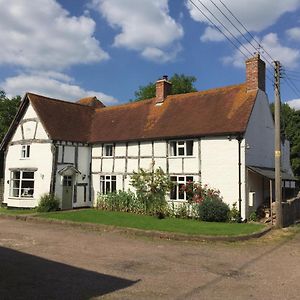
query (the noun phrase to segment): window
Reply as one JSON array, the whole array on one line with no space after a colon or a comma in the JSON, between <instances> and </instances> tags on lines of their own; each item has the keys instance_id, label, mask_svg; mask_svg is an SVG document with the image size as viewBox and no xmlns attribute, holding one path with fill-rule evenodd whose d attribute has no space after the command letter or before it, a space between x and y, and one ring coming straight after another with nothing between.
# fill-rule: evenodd
<instances>
[{"instance_id":1,"label":"window","mask_svg":"<svg viewBox=\"0 0 300 300\"><path fill-rule=\"evenodd\" d=\"M68 187L72 186L72 176L63 176L63 186L70 186Z\"/></svg>"},{"instance_id":2,"label":"window","mask_svg":"<svg viewBox=\"0 0 300 300\"><path fill-rule=\"evenodd\" d=\"M193 140L190 140L186 141L171 141L170 144L170 152L171 156L192 156L193 154Z\"/></svg>"},{"instance_id":3,"label":"window","mask_svg":"<svg viewBox=\"0 0 300 300\"><path fill-rule=\"evenodd\" d=\"M187 200L187 196L185 191L183 190L183 186L184 186L189 183L193 182L193 176L171 176L170 178L174 185L170 193L170 199L173 200Z\"/></svg>"},{"instance_id":4,"label":"window","mask_svg":"<svg viewBox=\"0 0 300 300\"><path fill-rule=\"evenodd\" d=\"M28 171L12 171L11 173L10 188L10 195L11 197L24 198L33 198L34 190L34 172Z\"/></svg>"},{"instance_id":5,"label":"window","mask_svg":"<svg viewBox=\"0 0 300 300\"><path fill-rule=\"evenodd\" d=\"M100 176L100 193L102 194L106 194L117 191L116 190L116 176L107 175L103 176Z\"/></svg>"},{"instance_id":6,"label":"window","mask_svg":"<svg viewBox=\"0 0 300 300\"><path fill-rule=\"evenodd\" d=\"M21 158L29 158L30 156L30 145L22 145L21 152Z\"/></svg>"},{"instance_id":7,"label":"window","mask_svg":"<svg viewBox=\"0 0 300 300\"><path fill-rule=\"evenodd\" d=\"M113 156L113 145L111 144L108 144L104 145L104 156Z\"/></svg>"}]
</instances>

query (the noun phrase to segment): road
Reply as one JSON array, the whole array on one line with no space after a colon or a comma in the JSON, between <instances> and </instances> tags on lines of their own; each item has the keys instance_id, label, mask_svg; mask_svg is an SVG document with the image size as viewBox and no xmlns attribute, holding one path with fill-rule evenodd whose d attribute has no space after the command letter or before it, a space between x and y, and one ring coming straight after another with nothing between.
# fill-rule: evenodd
<instances>
[{"instance_id":1,"label":"road","mask_svg":"<svg viewBox=\"0 0 300 300\"><path fill-rule=\"evenodd\" d=\"M0 218L0 299L199 299L300 299L300 232L288 238L281 236L287 234L275 232L257 241L230 243L179 242L128 236L108 231L91 232L80 228L55 224L34 223Z\"/></svg>"}]
</instances>

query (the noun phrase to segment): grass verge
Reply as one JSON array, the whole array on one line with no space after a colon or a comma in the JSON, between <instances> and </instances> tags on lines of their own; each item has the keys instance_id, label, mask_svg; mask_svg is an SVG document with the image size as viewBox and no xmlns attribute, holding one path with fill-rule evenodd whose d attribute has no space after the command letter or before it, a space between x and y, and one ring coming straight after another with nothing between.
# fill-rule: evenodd
<instances>
[{"instance_id":1,"label":"grass verge","mask_svg":"<svg viewBox=\"0 0 300 300\"><path fill-rule=\"evenodd\" d=\"M129 213L119 212L104 211L93 209L85 209L87 210L82 210L58 212L37 214L39 217L85 223L85 222L92 223L109 225L147 230L163 231L167 232L180 233L192 235L223 236L236 236L249 234L257 232L263 229L265 226L260 224L246 223L248 224L228 223L202 222L195 220L191 220L171 218L160 219L150 216L138 215Z\"/></svg>"},{"instance_id":2,"label":"grass verge","mask_svg":"<svg viewBox=\"0 0 300 300\"><path fill-rule=\"evenodd\" d=\"M12 208L0 207L0 214L11 215L19 215L32 214L37 212L37 210L35 209L18 209Z\"/></svg>"}]
</instances>

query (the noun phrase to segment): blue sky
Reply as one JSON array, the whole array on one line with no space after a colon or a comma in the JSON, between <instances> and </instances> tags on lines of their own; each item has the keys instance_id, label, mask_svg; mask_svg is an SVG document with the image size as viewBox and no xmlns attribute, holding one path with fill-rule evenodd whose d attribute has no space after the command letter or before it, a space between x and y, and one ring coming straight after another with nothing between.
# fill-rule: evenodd
<instances>
[{"instance_id":1,"label":"blue sky","mask_svg":"<svg viewBox=\"0 0 300 300\"><path fill-rule=\"evenodd\" d=\"M0 0L0 86L10 96L30 91L52 97L74 101L82 97L95 95L108 105L126 102L134 98L134 93L140 86L155 81L164 74L171 76L175 73L196 76L196 89L201 90L243 82L245 78L244 56L215 28L186 0L30 0ZM212 11L217 18L223 22L243 45L241 49L248 57L256 51L232 26L217 9L213 2L225 13L230 16L221 1L241 20L255 38L248 36L254 46L259 42L272 58L282 61L289 79L282 80L282 102L290 101L290 105L300 109L300 0L193 0L201 9L209 15L200 2ZM267 91L271 102L273 99L272 68L268 68ZM240 31L244 32L243 27L236 23ZM271 61L267 54L261 53L264 57Z\"/></svg>"}]
</instances>

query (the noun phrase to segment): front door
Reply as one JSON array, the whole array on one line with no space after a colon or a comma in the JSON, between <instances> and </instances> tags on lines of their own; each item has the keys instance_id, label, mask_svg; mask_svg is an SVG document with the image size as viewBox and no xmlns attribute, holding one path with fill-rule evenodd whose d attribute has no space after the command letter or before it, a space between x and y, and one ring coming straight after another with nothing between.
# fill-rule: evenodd
<instances>
[{"instance_id":1,"label":"front door","mask_svg":"<svg viewBox=\"0 0 300 300\"><path fill-rule=\"evenodd\" d=\"M62 204L62 208L63 210L72 209L72 205L73 187L73 176L63 176L63 191Z\"/></svg>"}]
</instances>

